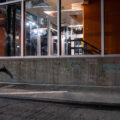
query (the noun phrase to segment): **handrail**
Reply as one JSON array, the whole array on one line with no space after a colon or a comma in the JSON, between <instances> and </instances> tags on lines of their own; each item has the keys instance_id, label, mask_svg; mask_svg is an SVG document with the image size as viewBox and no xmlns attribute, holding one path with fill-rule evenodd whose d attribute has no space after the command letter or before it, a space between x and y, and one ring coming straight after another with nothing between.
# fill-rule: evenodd
<instances>
[{"instance_id":1,"label":"handrail","mask_svg":"<svg viewBox=\"0 0 120 120\"><path fill-rule=\"evenodd\" d=\"M78 38L70 41L81 41L85 43L95 49L99 51L100 52L102 51L96 47L85 41L81 38Z\"/></svg>"},{"instance_id":2,"label":"handrail","mask_svg":"<svg viewBox=\"0 0 120 120\"><path fill-rule=\"evenodd\" d=\"M98 53L99 54L101 53L101 50L96 47L85 41L82 38L78 38L70 41L81 41L93 48L96 50L92 50L94 52ZM83 47L74 47L74 48L76 48L76 49L81 49L82 48L84 51L86 50L86 51L89 51L90 52L90 51L84 48L84 50ZM73 47L72 47L73 48Z\"/></svg>"},{"instance_id":3,"label":"handrail","mask_svg":"<svg viewBox=\"0 0 120 120\"><path fill-rule=\"evenodd\" d=\"M71 49L80 49L85 50L83 51L89 53L94 54L90 51L96 52L97 54L101 54L97 51L92 49L93 50L89 50L82 47L71 47Z\"/></svg>"},{"instance_id":4,"label":"handrail","mask_svg":"<svg viewBox=\"0 0 120 120\"><path fill-rule=\"evenodd\" d=\"M94 52L98 54L99 54L101 53L97 51L92 49L88 50L88 49L83 48L84 52L86 49L87 52L91 52L91 54L94 54L92 52Z\"/></svg>"}]
</instances>

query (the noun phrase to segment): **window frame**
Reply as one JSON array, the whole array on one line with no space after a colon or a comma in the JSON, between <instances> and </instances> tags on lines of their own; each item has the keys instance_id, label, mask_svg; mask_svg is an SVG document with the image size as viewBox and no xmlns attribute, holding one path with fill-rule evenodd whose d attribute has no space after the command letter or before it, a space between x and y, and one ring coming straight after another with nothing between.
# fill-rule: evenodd
<instances>
[{"instance_id":1,"label":"window frame","mask_svg":"<svg viewBox=\"0 0 120 120\"><path fill-rule=\"evenodd\" d=\"M12 58L21 58L22 57L22 53L23 49L22 50L23 45L22 44L23 44L22 39L23 41L23 28L24 30L23 25L23 7L22 3L24 3L23 0L14 0L16 1L12 1L4 2L0 3L0 6L13 4L18 3L22 4L21 5L21 26L20 24L21 28L21 37L20 42L21 40L21 47L20 52L21 50L21 55L19 56L8 56L10 57L6 56L8 57L4 56L0 56L0 59L5 58L7 59Z\"/></svg>"},{"instance_id":2,"label":"window frame","mask_svg":"<svg viewBox=\"0 0 120 120\"><path fill-rule=\"evenodd\" d=\"M113 54L105 55L104 52L104 0L101 0L101 54L99 55L66 55L62 56L61 53L61 49L60 51L61 47L60 45L61 43L61 0L57 0L57 12L58 10L57 19L57 30L58 34L57 35L58 39L57 50L58 48L57 55L58 56L49 56L51 55L45 56L24 56L24 43L25 39L24 34L25 33L24 29L25 25L24 27L25 21L25 1L27 0L12 0L14 1L4 2L0 3L0 6L5 5L13 4L16 3L20 2L21 4L21 50L20 50L21 52L21 56L13 56L7 57L3 56L2 58L0 55L0 59L18 59L25 58L23 59L30 58L30 59L37 58L84 58L85 56L85 58L89 57L87 58L91 57L95 58L100 57L120 57L120 54Z\"/></svg>"}]
</instances>

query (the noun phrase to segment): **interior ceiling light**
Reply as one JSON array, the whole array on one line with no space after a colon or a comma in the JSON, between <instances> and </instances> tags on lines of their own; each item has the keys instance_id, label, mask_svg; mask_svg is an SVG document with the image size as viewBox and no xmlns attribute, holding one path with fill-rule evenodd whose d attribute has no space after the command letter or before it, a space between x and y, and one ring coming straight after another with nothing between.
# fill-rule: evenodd
<instances>
[{"instance_id":1,"label":"interior ceiling light","mask_svg":"<svg viewBox=\"0 0 120 120\"><path fill-rule=\"evenodd\" d=\"M57 11L44 11L44 13L51 16L53 14L57 13ZM80 9L77 10L73 9L65 9L67 10L62 10L62 12L69 12L80 11Z\"/></svg>"},{"instance_id":2,"label":"interior ceiling light","mask_svg":"<svg viewBox=\"0 0 120 120\"><path fill-rule=\"evenodd\" d=\"M55 14L58 12L56 11L44 11L44 13L52 17L55 17Z\"/></svg>"},{"instance_id":3,"label":"interior ceiling light","mask_svg":"<svg viewBox=\"0 0 120 120\"><path fill-rule=\"evenodd\" d=\"M19 36L17 34L16 39L17 40L19 40Z\"/></svg>"},{"instance_id":4,"label":"interior ceiling light","mask_svg":"<svg viewBox=\"0 0 120 120\"><path fill-rule=\"evenodd\" d=\"M80 2L74 3L67 5L68 9L65 9L61 11L64 12L69 12L70 10L70 12L74 11L78 11L83 10L82 5L84 4L88 4L89 0L83 0ZM58 12L56 11L44 11L44 13L46 13L48 15L54 14Z\"/></svg>"},{"instance_id":5,"label":"interior ceiling light","mask_svg":"<svg viewBox=\"0 0 120 120\"><path fill-rule=\"evenodd\" d=\"M68 27L74 28L79 27L83 27L82 23L81 25L71 25Z\"/></svg>"},{"instance_id":6,"label":"interior ceiling light","mask_svg":"<svg viewBox=\"0 0 120 120\"><path fill-rule=\"evenodd\" d=\"M32 25L34 28L36 26L37 28L37 24L35 22L29 21L30 22L26 22L26 26L28 26Z\"/></svg>"},{"instance_id":7,"label":"interior ceiling light","mask_svg":"<svg viewBox=\"0 0 120 120\"><path fill-rule=\"evenodd\" d=\"M68 9L61 10L61 12L70 12L83 10L82 5L84 4L88 4L89 0L81 0L81 2L69 4L68 7ZM58 12L56 11L44 11L44 13L50 16L56 16L54 14Z\"/></svg>"},{"instance_id":8,"label":"interior ceiling light","mask_svg":"<svg viewBox=\"0 0 120 120\"><path fill-rule=\"evenodd\" d=\"M57 13L57 11L44 11L44 13L46 13L48 15Z\"/></svg>"}]
</instances>

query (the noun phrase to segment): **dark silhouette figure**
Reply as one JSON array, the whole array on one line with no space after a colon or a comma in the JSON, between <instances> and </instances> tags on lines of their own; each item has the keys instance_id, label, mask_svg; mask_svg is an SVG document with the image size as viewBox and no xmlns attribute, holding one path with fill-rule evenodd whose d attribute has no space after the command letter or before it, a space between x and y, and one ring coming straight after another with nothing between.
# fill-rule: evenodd
<instances>
[{"instance_id":1,"label":"dark silhouette figure","mask_svg":"<svg viewBox=\"0 0 120 120\"><path fill-rule=\"evenodd\" d=\"M7 70L6 67L2 67L1 69L0 67L0 72L3 72L7 74L12 78L13 78L13 76L10 72L10 71Z\"/></svg>"}]
</instances>

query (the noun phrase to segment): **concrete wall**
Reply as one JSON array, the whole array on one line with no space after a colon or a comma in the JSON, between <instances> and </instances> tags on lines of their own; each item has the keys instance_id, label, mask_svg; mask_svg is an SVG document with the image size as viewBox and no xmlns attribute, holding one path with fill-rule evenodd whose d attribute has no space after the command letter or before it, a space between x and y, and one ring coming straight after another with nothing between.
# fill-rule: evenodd
<instances>
[{"instance_id":1,"label":"concrete wall","mask_svg":"<svg viewBox=\"0 0 120 120\"><path fill-rule=\"evenodd\" d=\"M57 84L62 85L60 84L69 85L78 85L97 86L120 86L120 57L113 57L115 58L107 57L104 58L100 57L98 58L53 58L47 59L49 58L35 59L16 59L4 60L0 60L0 69L2 66L6 66L7 69L13 74L14 78L12 80L7 74L0 72L0 82L5 82L20 83L49 84Z\"/></svg>"}]
</instances>

